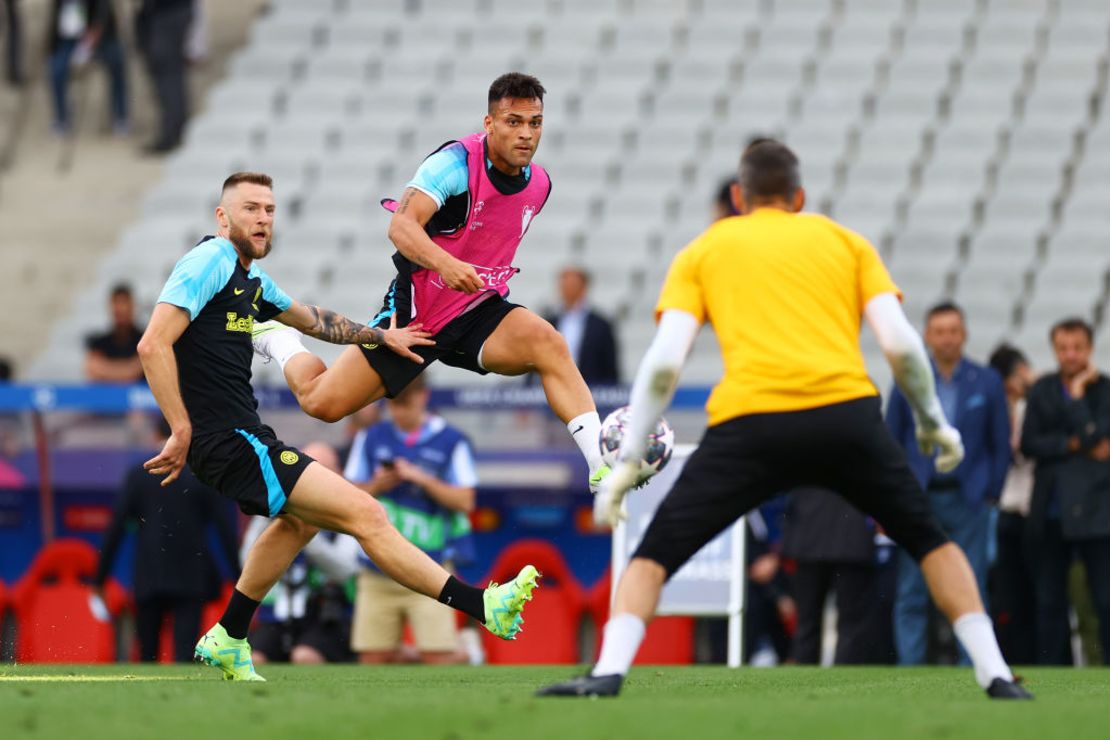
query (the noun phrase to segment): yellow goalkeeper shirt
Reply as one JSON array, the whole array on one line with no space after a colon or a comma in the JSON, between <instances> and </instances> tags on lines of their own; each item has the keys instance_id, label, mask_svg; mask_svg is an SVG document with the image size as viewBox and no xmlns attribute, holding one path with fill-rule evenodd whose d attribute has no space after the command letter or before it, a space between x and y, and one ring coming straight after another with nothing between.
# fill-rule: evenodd
<instances>
[{"instance_id":1,"label":"yellow goalkeeper shirt","mask_svg":"<svg viewBox=\"0 0 1110 740\"><path fill-rule=\"evenodd\" d=\"M864 237L823 216L806 213L793 214L776 208L759 208L750 214L717 221L674 257L656 307L656 317L671 309L684 311L713 326L723 354L724 374L709 398L707 410L711 426L742 415L803 410L879 394L867 374L859 342L862 312L869 299L885 292L901 295L873 246Z\"/></svg>"}]
</instances>

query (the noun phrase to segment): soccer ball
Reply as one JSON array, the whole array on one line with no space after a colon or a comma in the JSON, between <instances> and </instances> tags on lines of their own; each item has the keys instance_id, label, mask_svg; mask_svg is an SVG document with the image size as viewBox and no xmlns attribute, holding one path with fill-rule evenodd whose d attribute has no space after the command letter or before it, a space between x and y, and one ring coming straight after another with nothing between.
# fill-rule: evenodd
<instances>
[{"instance_id":1,"label":"soccer ball","mask_svg":"<svg viewBox=\"0 0 1110 740\"><path fill-rule=\"evenodd\" d=\"M665 467L671 458L674 446L674 432L666 420L661 418L649 436L646 451L640 461L639 477L637 485L641 485ZM615 410L606 417L601 426L599 441L603 461L611 468L615 468L620 447L629 424L629 408L625 406Z\"/></svg>"}]
</instances>

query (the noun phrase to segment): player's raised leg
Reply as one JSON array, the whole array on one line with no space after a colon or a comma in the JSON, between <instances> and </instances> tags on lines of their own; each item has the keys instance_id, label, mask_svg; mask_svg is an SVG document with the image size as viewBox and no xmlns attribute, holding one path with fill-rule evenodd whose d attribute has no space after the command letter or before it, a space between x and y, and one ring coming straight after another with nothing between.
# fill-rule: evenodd
<instances>
[{"instance_id":1,"label":"player's raised leg","mask_svg":"<svg viewBox=\"0 0 1110 740\"><path fill-rule=\"evenodd\" d=\"M525 566L513 581L503 585L491 584L483 590L460 581L399 533L390 522L383 506L375 499L324 466L314 463L305 469L288 499L286 511L316 527L349 534L356 538L366 553L383 573L412 590L438 600L477 619L492 633L504 639L513 639L523 623L522 611L537 585L538 573L532 565Z\"/></svg>"},{"instance_id":2,"label":"player's raised leg","mask_svg":"<svg viewBox=\"0 0 1110 740\"><path fill-rule=\"evenodd\" d=\"M255 352L278 363L289 386L305 414L324 421L334 422L383 397L387 391L381 378L365 359L361 347L349 345L331 367L303 346L300 332L277 322L256 325L252 338Z\"/></svg>"},{"instance_id":3,"label":"player's raised leg","mask_svg":"<svg viewBox=\"0 0 1110 740\"><path fill-rule=\"evenodd\" d=\"M599 446L600 420L590 391L574 362L564 338L551 324L526 308L518 307L507 314L486 340L481 350L479 360L484 369L502 375L513 376L535 371L539 375L550 407L565 424L589 464L592 488L608 471L601 459Z\"/></svg>"}]
</instances>

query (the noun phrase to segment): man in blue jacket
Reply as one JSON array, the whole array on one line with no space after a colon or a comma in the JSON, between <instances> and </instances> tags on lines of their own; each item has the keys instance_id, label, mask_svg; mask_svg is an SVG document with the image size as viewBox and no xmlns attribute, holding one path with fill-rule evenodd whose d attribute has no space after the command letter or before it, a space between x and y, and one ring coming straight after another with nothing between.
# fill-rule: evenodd
<instances>
[{"instance_id":1,"label":"man in blue jacket","mask_svg":"<svg viewBox=\"0 0 1110 740\"><path fill-rule=\"evenodd\" d=\"M928 310L923 338L931 355L938 397L947 417L961 434L966 453L963 462L949 474L941 474L920 451L916 442L911 408L897 386L893 389L887 412L887 425L905 450L913 472L928 493L934 511L947 533L965 552L979 582L980 593L986 593L990 504L999 497L1010 461L1009 420L1003 385L996 371L963 357L966 330L962 310L952 302L943 302ZM926 656L929 595L920 569L903 550L899 556L898 584L894 612L896 647L900 664L924 664ZM960 662L966 665L968 658L960 648Z\"/></svg>"}]
</instances>

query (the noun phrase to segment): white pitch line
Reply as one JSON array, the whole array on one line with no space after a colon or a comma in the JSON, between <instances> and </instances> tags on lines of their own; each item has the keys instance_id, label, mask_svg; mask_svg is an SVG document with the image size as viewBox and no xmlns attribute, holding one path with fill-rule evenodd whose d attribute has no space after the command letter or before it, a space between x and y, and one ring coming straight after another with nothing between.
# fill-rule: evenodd
<instances>
[{"instance_id":1,"label":"white pitch line","mask_svg":"<svg viewBox=\"0 0 1110 740\"><path fill-rule=\"evenodd\" d=\"M26 676L10 675L0 675L0 682L116 682L139 681L171 681L196 680L193 676L167 676L105 675L30 675Z\"/></svg>"}]
</instances>

